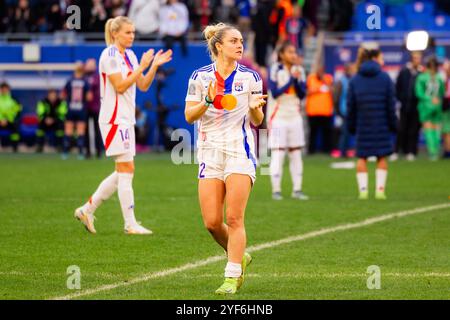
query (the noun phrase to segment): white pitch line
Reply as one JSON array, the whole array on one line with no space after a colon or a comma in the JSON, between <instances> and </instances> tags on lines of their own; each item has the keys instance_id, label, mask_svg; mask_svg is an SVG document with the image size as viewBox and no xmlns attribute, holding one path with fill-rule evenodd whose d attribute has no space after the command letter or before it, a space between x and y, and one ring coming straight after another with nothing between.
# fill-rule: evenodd
<instances>
[{"instance_id":1,"label":"white pitch line","mask_svg":"<svg viewBox=\"0 0 450 320\"><path fill-rule=\"evenodd\" d=\"M428 212L443 209L450 207L450 202L441 204L402 211L396 213L386 214L366 219L359 222L338 225L334 227L330 227L321 229L304 234L289 237L253 246L247 248L247 252L254 252L287 244L308 239L335 232L358 228L384 221L416 214ZM88 289L62 296L50 298L50 300L67 300L95 294L99 292L106 291L147 281L152 279L164 277L181 272L194 269L214 263L225 259L225 255L218 255L202 260L177 267L156 272L149 273L129 280L100 286L96 288Z\"/></svg>"},{"instance_id":2,"label":"white pitch line","mask_svg":"<svg viewBox=\"0 0 450 320\"><path fill-rule=\"evenodd\" d=\"M307 279L314 278L367 278L367 273L303 273L250 273L246 274L246 278L309 278ZM391 272L387 273L385 272L381 274L384 277L414 278L450 278L450 273L429 272L427 273L405 273ZM187 275L183 275L180 277L189 279L196 278L219 278L222 276L217 274L203 274L196 276Z\"/></svg>"}]
</instances>

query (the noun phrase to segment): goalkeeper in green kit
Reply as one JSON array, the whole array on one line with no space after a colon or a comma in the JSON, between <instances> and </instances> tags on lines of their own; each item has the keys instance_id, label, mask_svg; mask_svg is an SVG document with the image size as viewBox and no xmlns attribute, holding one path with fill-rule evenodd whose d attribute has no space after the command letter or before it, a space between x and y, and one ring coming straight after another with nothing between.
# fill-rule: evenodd
<instances>
[{"instance_id":1,"label":"goalkeeper in green kit","mask_svg":"<svg viewBox=\"0 0 450 320\"><path fill-rule=\"evenodd\" d=\"M431 160L438 160L440 148L440 141L442 117L442 105L444 93L444 81L438 73L438 61L434 56L428 59L426 64L427 70L418 76L416 82L415 89L418 100L418 109L420 121L424 132L428 152Z\"/></svg>"}]
</instances>

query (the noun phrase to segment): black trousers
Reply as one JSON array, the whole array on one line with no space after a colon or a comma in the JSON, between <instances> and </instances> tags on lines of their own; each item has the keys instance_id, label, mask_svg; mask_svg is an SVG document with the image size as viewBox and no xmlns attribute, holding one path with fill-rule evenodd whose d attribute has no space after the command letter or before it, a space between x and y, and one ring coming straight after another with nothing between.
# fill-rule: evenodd
<instances>
[{"instance_id":1,"label":"black trousers","mask_svg":"<svg viewBox=\"0 0 450 320\"><path fill-rule=\"evenodd\" d=\"M187 42L186 35L182 34L184 35L182 35L178 37L166 35L162 39L164 43L166 51L167 50L172 49L175 41L179 41L181 46L182 55L186 57L188 53L187 48Z\"/></svg>"},{"instance_id":2,"label":"black trousers","mask_svg":"<svg viewBox=\"0 0 450 320\"><path fill-rule=\"evenodd\" d=\"M86 157L88 158L92 156L90 150L91 150L90 146L91 142L90 139L90 135L91 135L89 123L92 119L94 126L94 132L92 133L94 136L94 143L95 151L97 158L101 157L103 148L103 143L100 131L98 120L99 120L99 116L97 113L89 112L88 115L88 119L86 125L86 136L85 140L86 148Z\"/></svg>"},{"instance_id":3,"label":"black trousers","mask_svg":"<svg viewBox=\"0 0 450 320\"><path fill-rule=\"evenodd\" d=\"M255 41L254 45L255 57L255 61L256 61L258 65L265 66L266 64L267 51L268 41L263 41L265 42L259 41Z\"/></svg>"},{"instance_id":4,"label":"black trousers","mask_svg":"<svg viewBox=\"0 0 450 320\"><path fill-rule=\"evenodd\" d=\"M62 149L62 141L64 134L64 122L58 119L54 119L54 123L50 125L46 124L44 120L40 121L38 125L38 129L36 133L38 150L40 152L42 152L45 141L46 135L51 132L54 132L55 136L55 140L54 142L57 149Z\"/></svg>"},{"instance_id":5,"label":"black trousers","mask_svg":"<svg viewBox=\"0 0 450 320\"><path fill-rule=\"evenodd\" d=\"M322 151L327 154L331 152L332 136L332 116L310 116L308 119L310 131L308 152L311 154L315 153L317 151L316 144L319 133L321 133L322 141Z\"/></svg>"},{"instance_id":6,"label":"black trousers","mask_svg":"<svg viewBox=\"0 0 450 320\"><path fill-rule=\"evenodd\" d=\"M400 111L399 128L396 143L395 150L397 153L401 152L405 154L411 153L417 155L419 134L420 128L420 124L418 112L416 107L412 107L407 109L402 107Z\"/></svg>"},{"instance_id":7,"label":"black trousers","mask_svg":"<svg viewBox=\"0 0 450 320\"><path fill-rule=\"evenodd\" d=\"M18 148L18 144L20 139L19 128L19 120L18 122L17 118L15 122L8 122L4 125L0 125L0 130L4 130L9 131L9 139L7 140L3 139L0 137L2 147L3 146L10 144L13 148L14 152L17 152Z\"/></svg>"}]
</instances>

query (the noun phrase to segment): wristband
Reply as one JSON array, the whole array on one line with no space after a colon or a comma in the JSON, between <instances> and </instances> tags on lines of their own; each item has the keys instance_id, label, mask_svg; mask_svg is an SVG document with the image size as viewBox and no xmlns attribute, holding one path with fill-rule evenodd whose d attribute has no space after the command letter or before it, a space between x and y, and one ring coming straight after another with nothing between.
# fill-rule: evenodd
<instances>
[{"instance_id":1,"label":"wristband","mask_svg":"<svg viewBox=\"0 0 450 320\"><path fill-rule=\"evenodd\" d=\"M213 101L211 99L210 101L207 95L205 97L205 106L209 107L213 105Z\"/></svg>"}]
</instances>

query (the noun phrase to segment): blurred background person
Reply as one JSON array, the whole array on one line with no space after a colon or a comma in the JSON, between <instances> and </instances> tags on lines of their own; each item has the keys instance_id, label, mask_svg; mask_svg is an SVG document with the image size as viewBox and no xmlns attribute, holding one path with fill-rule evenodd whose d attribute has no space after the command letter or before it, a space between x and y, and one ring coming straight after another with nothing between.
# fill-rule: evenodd
<instances>
[{"instance_id":1,"label":"blurred background person","mask_svg":"<svg viewBox=\"0 0 450 320\"><path fill-rule=\"evenodd\" d=\"M349 130L352 134L356 134L357 178L359 193L359 199L364 200L368 199L368 178L367 157L377 157L376 182L376 189L375 198L381 200L386 199L385 189L388 170L388 165L386 157L393 153L391 134L396 131L395 96L394 85L388 74L380 70L384 63L383 56L379 49L366 49L361 47L358 51L358 56L356 64L358 72L350 81L348 96L348 113L347 118Z\"/></svg>"},{"instance_id":2,"label":"blurred background person","mask_svg":"<svg viewBox=\"0 0 450 320\"><path fill-rule=\"evenodd\" d=\"M273 29L273 33L275 36L273 45L274 47L280 44L287 39L287 35L286 28L288 19L292 18L293 12L293 5L291 0L277 0L273 9L270 16L270 22Z\"/></svg>"},{"instance_id":3,"label":"blurred background person","mask_svg":"<svg viewBox=\"0 0 450 320\"><path fill-rule=\"evenodd\" d=\"M33 27L37 24L35 24L36 17L34 13L30 8L28 0L19 0L16 6L9 12L8 23L8 32L25 33L33 31Z\"/></svg>"},{"instance_id":4,"label":"blurred background person","mask_svg":"<svg viewBox=\"0 0 450 320\"><path fill-rule=\"evenodd\" d=\"M444 82L438 72L439 63L435 56L432 56L427 59L426 66L426 71L418 75L415 86L415 90L418 100L418 106L419 118L423 128L427 147L430 160L435 161L439 158L441 140L442 110L442 105L444 94Z\"/></svg>"},{"instance_id":5,"label":"blurred background person","mask_svg":"<svg viewBox=\"0 0 450 320\"><path fill-rule=\"evenodd\" d=\"M102 32L104 28L104 26L108 17L108 13L102 1L103 0L92 0L92 7L90 15L89 28L90 32Z\"/></svg>"},{"instance_id":6,"label":"blurred background person","mask_svg":"<svg viewBox=\"0 0 450 320\"><path fill-rule=\"evenodd\" d=\"M271 24L269 20L275 1L273 0L261 0L257 2L254 12L252 14L252 29L254 33L254 54L256 63L261 66L266 66L266 62L268 50L269 46L272 46L275 42L273 31Z\"/></svg>"},{"instance_id":7,"label":"blurred background person","mask_svg":"<svg viewBox=\"0 0 450 320\"><path fill-rule=\"evenodd\" d=\"M20 118L22 107L11 95L11 89L9 85L5 82L0 84L0 130L4 130L8 132L8 141L3 140L3 136L0 136L2 146L8 144L12 146L14 152L18 152L18 146L20 139L19 127L20 125Z\"/></svg>"},{"instance_id":8,"label":"blurred background person","mask_svg":"<svg viewBox=\"0 0 450 320\"><path fill-rule=\"evenodd\" d=\"M251 31L251 9L253 0L235 0L235 5L238 10L239 10L239 14L237 22L238 29L243 33L245 39L250 29Z\"/></svg>"},{"instance_id":9,"label":"blurred background person","mask_svg":"<svg viewBox=\"0 0 450 320\"><path fill-rule=\"evenodd\" d=\"M95 59L91 58L86 61L85 66L85 78L89 86L89 91L91 99L86 102L87 112L86 143L86 157L89 158L92 156L91 149L93 149L97 158L101 158L103 147L103 142L102 140L98 121L100 108L100 78L97 69L97 64Z\"/></svg>"},{"instance_id":10,"label":"blurred background person","mask_svg":"<svg viewBox=\"0 0 450 320\"><path fill-rule=\"evenodd\" d=\"M84 77L84 66L82 62L77 62L73 76L67 83L62 93L63 98L67 101L68 110L64 128L63 153L62 158L67 159L69 153L72 145L72 139L76 138L76 143L79 151L78 158L81 160L85 158L84 148L85 149L85 139L87 116L87 107L86 102L91 100L92 96L89 92L89 87L88 83Z\"/></svg>"},{"instance_id":11,"label":"blurred background person","mask_svg":"<svg viewBox=\"0 0 450 320\"><path fill-rule=\"evenodd\" d=\"M183 56L187 56L188 52L187 47L187 33L189 25L189 15L187 7L185 4L176 0L168 0L166 5L162 6L159 13L159 19L160 23L159 30L160 35L164 43L166 50L172 49L174 41L179 41L181 45L181 49Z\"/></svg>"},{"instance_id":12,"label":"blurred background person","mask_svg":"<svg viewBox=\"0 0 450 320\"><path fill-rule=\"evenodd\" d=\"M205 28L209 23L212 16L213 8L213 1L207 0L188 0L188 8L191 16L191 20L193 25L193 31L199 32Z\"/></svg>"},{"instance_id":13,"label":"blurred background person","mask_svg":"<svg viewBox=\"0 0 450 320\"><path fill-rule=\"evenodd\" d=\"M125 16L127 12L127 7L124 0L110 0L110 4L109 9L110 13L110 17L114 18L118 16Z\"/></svg>"},{"instance_id":14,"label":"blurred background person","mask_svg":"<svg viewBox=\"0 0 450 320\"><path fill-rule=\"evenodd\" d=\"M331 150L332 138L333 112L333 78L331 74L326 74L323 66L318 66L317 72L312 73L308 76L306 84L307 88L306 111L308 118L310 130L309 141L309 146L308 150L310 154L314 154L316 151L316 146L318 134L321 133L322 143L322 152L329 154Z\"/></svg>"},{"instance_id":15,"label":"blurred background person","mask_svg":"<svg viewBox=\"0 0 450 320\"><path fill-rule=\"evenodd\" d=\"M53 134L55 139L54 144L58 151L62 151L62 140L64 136L64 123L67 111L67 105L65 101L61 100L58 96L58 92L54 89L50 89L47 94L47 95L43 100L39 101L36 107L36 113L38 117L38 128L36 132L37 142L37 152L39 153L43 152L45 140L49 134Z\"/></svg>"},{"instance_id":16,"label":"blurred background person","mask_svg":"<svg viewBox=\"0 0 450 320\"><path fill-rule=\"evenodd\" d=\"M336 82L335 89L335 100L336 112L340 120L339 149L338 157L349 157L354 156L349 150L351 135L348 129L347 122L347 99L349 83L351 79L355 73L355 65L351 63L347 63L344 67L344 73L340 79Z\"/></svg>"},{"instance_id":17,"label":"blurred background person","mask_svg":"<svg viewBox=\"0 0 450 320\"><path fill-rule=\"evenodd\" d=\"M308 23L306 19L302 16L302 8L299 4L293 5L293 13L292 17L291 17L286 20L286 36L289 41L295 45L299 49L303 50L303 38L308 27Z\"/></svg>"},{"instance_id":18,"label":"blurred background person","mask_svg":"<svg viewBox=\"0 0 450 320\"><path fill-rule=\"evenodd\" d=\"M296 64L299 60L295 45L287 41L282 44L278 50L278 62L272 65L270 70L269 85L269 101L266 114L267 126L269 130L269 147L271 151L271 159L270 168L272 188L272 198L275 200L282 200L281 187L284 159L287 152L289 159L289 165L293 186L291 197L295 199L306 200L309 198L302 192L303 172L303 163L301 153L301 149L305 146L305 142L303 120L301 112L301 99L305 98L306 84L305 82L306 78L305 73L302 67Z\"/></svg>"},{"instance_id":19,"label":"blurred background person","mask_svg":"<svg viewBox=\"0 0 450 320\"><path fill-rule=\"evenodd\" d=\"M158 31L160 22L159 20L160 0L132 0L128 13L128 17L134 22L137 33L141 35L154 35Z\"/></svg>"},{"instance_id":20,"label":"blurred background person","mask_svg":"<svg viewBox=\"0 0 450 320\"><path fill-rule=\"evenodd\" d=\"M446 68L445 67L446 74L445 89L445 94L443 104L443 126L442 130L444 141L444 158L450 158L450 61L447 61Z\"/></svg>"},{"instance_id":21,"label":"blurred background person","mask_svg":"<svg viewBox=\"0 0 450 320\"><path fill-rule=\"evenodd\" d=\"M414 161L417 154L420 125L417 107L418 101L415 92L415 84L418 74L423 71L421 63L422 59L422 52L412 52L410 61L403 67L398 75L396 82L396 96L401 105L398 133L395 148L395 153L389 158L394 161L397 160L399 152L405 154L407 160Z\"/></svg>"}]
</instances>

